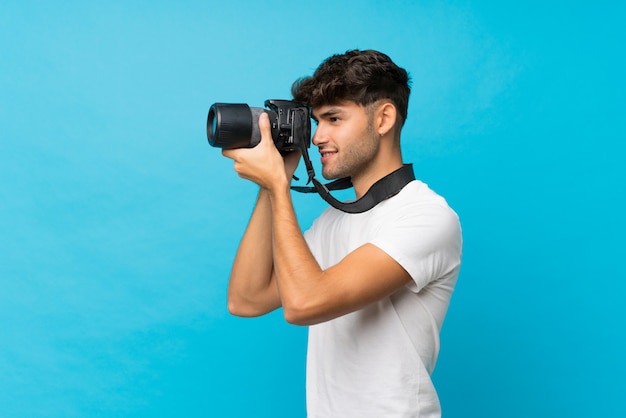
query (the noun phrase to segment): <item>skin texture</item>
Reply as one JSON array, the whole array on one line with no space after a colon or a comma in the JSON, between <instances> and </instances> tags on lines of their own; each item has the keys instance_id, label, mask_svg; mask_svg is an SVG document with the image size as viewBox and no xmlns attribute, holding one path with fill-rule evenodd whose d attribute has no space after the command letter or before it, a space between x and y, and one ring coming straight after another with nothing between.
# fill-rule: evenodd
<instances>
[{"instance_id":1,"label":"skin texture","mask_svg":"<svg viewBox=\"0 0 626 418\"><path fill-rule=\"evenodd\" d=\"M267 116L263 113L259 119L262 141L253 149L223 150L223 155L234 160L234 168L240 177L253 181L261 187L254 210L234 261L228 288L228 305L230 313L240 316L255 316L262 315L282 306L286 320L292 324L309 325L323 322L354 311L393 293L411 280L407 272L394 260L381 250L370 244L366 244L349 254L337 264L325 270L321 269L306 244L294 212L289 186L300 156L293 153L282 157L272 142ZM395 107L391 102L381 101L367 107L351 102L344 102L313 108L313 115L318 124L313 140L320 152L324 177L328 179L351 175L357 197L361 197L374 182L402 166Z\"/></svg>"},{"instance_id":2,"label":"skin texture","mask_svg":"<svg viewBox=\"0 0 626 418\"><path fill-rule=\"evenodd\" d=\"M313 142L318 148L321 156L323 167L322 175L328 180L350 176L353 173L362 172L377 154L379 149L379 137L370 122L370 115L359 112L348 112L344 107L336 106L327 106L318 110L315 119L319 124ZM361 128L362 124L366 124L366 128ZM323 126L319 126L320 118Z\"/></svg>"}]
</instances>

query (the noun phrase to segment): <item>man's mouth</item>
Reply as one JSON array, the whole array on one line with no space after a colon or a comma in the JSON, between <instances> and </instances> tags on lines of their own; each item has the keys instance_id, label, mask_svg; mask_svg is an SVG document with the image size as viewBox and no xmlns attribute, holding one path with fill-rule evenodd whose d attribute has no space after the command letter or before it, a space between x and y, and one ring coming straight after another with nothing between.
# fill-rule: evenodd
<instances>
[{"instance_id":1,"label":"man's mouth","mask_svg":"<svg viewBox=\"0 0 626 418\"><path fill-rule=\"evenodd\" d=\"M338 152L337 151L329 150L320 150L321 160L322 163L324 163L331 159L333 155L334 155Z\"/></svg>"}]
</instances>

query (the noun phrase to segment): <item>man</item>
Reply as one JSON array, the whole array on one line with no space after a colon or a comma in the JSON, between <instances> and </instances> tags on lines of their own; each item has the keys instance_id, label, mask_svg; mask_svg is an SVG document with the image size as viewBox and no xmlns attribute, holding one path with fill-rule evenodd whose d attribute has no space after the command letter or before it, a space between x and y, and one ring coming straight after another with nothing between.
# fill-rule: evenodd
<instances>
[{"instance_id":1,"label":"man","mask_svg":"<svg viewBox=\"0 0 626 418\"><path fill-rule=\"evenodd\" d=\"M225 156L234 160L234 167L240 176L261 186L254 211L233 263L228 295L230 313L241 316L258 316L282 307L287 322L310 326L307 360L307 412L309 418L366 417L440 417L439 399L430 378L439 351L439 333L459 272L462 241L458 218L443 199L418 180L410 181L395 194L362 213L347 213L333 207L327 208L303 236L296 219L290 193L290 182L300 156L297 152L281 156L272 140L267 116L263 113L258 120L263 139L255 148L222 151ZM310 106L317 125L312 141L319 149L324 178L329 179L350 177L358 200L376 183L388 179L404 167L400 146L400 132L406 118L410 91L408 73L380 52L355 50L327 58L311 77L297 81L292 88L294 99Z\"/></svg>"}]
</instances>

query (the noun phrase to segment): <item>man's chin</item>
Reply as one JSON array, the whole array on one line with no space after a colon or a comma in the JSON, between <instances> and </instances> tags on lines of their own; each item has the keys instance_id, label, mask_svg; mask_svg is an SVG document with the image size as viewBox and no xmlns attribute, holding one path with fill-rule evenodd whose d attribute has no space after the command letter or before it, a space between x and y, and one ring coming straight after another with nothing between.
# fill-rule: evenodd
<instances>
[{"instance_id":1,"label":"man's chin","mask_svg":"<svg viewBox=\"0 0 626 418\"><path fill-rule=\"evenodd\" d=\"M343 177L335 174L336 173L328 172L323 170L322 173L323 178L326 180L331 181L341 178Z\"/></svg>"}]
</instances>

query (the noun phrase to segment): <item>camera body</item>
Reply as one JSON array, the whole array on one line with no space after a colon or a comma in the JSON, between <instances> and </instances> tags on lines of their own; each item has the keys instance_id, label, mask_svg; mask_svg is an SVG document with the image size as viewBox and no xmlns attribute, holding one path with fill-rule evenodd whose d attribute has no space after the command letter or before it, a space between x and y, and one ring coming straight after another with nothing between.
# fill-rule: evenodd
<instances>
[{"instance_id":1,"label":"camera body","mask_svg":"<svg viewBox=\"0 0 626 418\"><path fill-rule=\"evenodd\" d=\"M311 123L309 107L301 103L287 100L266 100L264 104L267 109L255 107L250 107L246 104L214 103L210 108L207 119L207 136L209 144L214 147L227 149L242 148L251 148L257 145L261 139L261 135L258 125L258 118L262 112L268 113L272 137L277 149L282 152L306 149L310 146L311 138Z\"/></svg>"}]
</instances>

